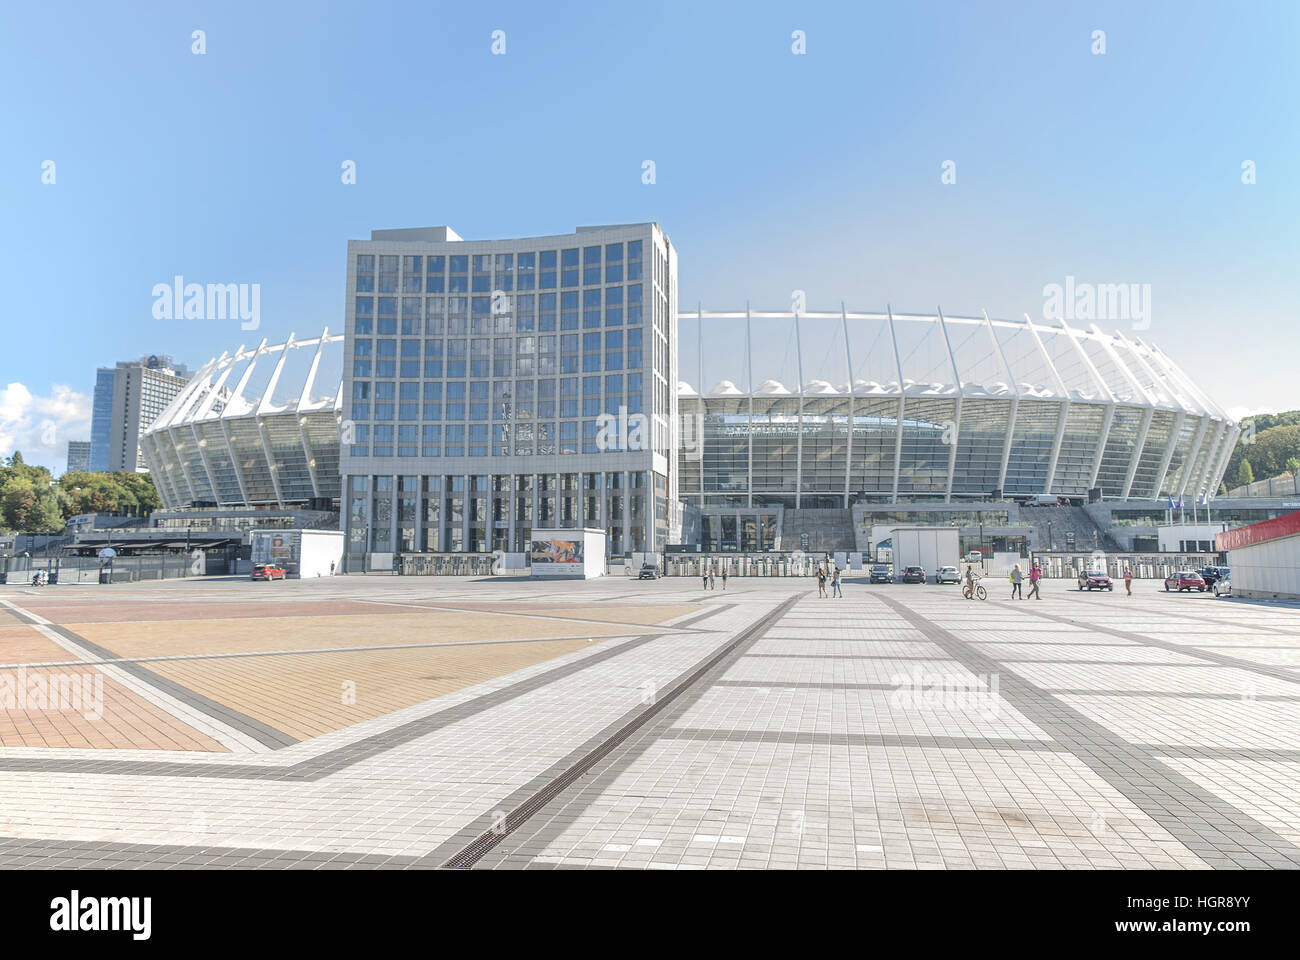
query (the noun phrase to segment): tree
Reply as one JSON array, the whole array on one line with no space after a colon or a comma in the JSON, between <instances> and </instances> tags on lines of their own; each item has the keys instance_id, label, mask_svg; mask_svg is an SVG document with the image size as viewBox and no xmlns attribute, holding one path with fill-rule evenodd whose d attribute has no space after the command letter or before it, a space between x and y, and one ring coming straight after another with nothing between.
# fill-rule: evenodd
<instances>
[{"instance_id":1,"label":"tree","mask_svg":"<svg viewBox=\"0 0 1300 960\"><path fill-rule=\"evenodd\" d=\"M1300 457L1293 456L1288 458L1285 465L1287 471L1292 477L1296 477L1300 472Z\"/></svg>"},{"instance_id":2,"label":"tree","mask_svg":"<svg viewBox=\"0 0 1300 960\"><path fill-rule=\"evenodd\" d=\"M1293 456L1300 458L1300 411L1290 411L1285 413L1273 415L1260 415L1248 418L1253 427L1253 433L1246 430L1230 457L1225 475L1230 478L1238 477L1242 461L1249 459L1255 477L1263 479L1278 476L1285 471L1287 460Z\"/></svg>"},{"instance_id":3,"label":"tree","mask_svg":"<svg viewBox=\"0 0 1300 960\"><path fill-rule=\"evenodd\" d=\"M8 485L0 501L0 511L3 515L5 525L14 531L26 533L55 533L61 531L65 525L56 491L50 487L38 488L26 481L14 481Z\"/></svg>"},{"instance_id":4,"label":"tree","mask_svg":"<svg viewBox=\"0 0 1300 960\"><path fill-rule=\"evenodd\" d=\"M148 475L128 472L102 473L73 472L64 474L58 485L65 491L64 506L66 517L88 513L149 513L161 506L161 501Z\"/></svg>"},{"instance_id":5,"label":"tree","mask_svg":"<svg viewBox=\"0 0 1300 960\"><path fill-rule=\"evenodd\" d=\"M1237 486L1245 486L1254 482L1254 474L1249 460L1242 459L1237 476Z\"/></svg>"}]
</instances>

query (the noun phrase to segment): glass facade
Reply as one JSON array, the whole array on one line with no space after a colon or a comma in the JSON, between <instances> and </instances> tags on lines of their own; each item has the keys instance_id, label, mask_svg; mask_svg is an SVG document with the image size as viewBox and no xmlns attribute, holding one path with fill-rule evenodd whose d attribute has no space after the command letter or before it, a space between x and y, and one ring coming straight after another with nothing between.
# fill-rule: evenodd
<instances>
[{"instance_id":1,"label":"glass facade","mask_svg":"<svg viewBox=\"0 0 1300 960\"><path fill-rule=\"evenodd\" d=\"M679 315L680 386L677 465L681 501L700 507L780 505L791 508L844 508L855 502L940 501L1048 496L1145 499L1167 494L1213 495L1237 430L1223 412L1199 405L1179 383L1154 372L1174 370L1166 357L1117 335L980 318L848 313L835 314L711 313Z\"/></svg>"},{"instance_id":2,"label":"glass facade","mask_svg":"<svg viewBox=\"0 0 1300 960\"><path fill-rule=\"evenodd\" d=\"M469 485L464 503L438 503L436 533L417 522L404 539L397 517L370 512L362 522L394 528L381 543L372 530L364 552L398 552L435 543L443 550L522 550L532 523L605 528L611 552L654 549L666 542L670 500L676 497L676 477L669 474L676 409L673 339L675 252L654 224L582 229L573 235L484 242L455 240L443 230L374 232L370 240L349 243L348 331L344 417L355 426L350 443L343 445L340 469L345 476L412 478L423 488L436 477ZM663 525L652 521L651 474L663 478ZM430 522L429 509L412 511Z\"/></svg>"}]
</instances>

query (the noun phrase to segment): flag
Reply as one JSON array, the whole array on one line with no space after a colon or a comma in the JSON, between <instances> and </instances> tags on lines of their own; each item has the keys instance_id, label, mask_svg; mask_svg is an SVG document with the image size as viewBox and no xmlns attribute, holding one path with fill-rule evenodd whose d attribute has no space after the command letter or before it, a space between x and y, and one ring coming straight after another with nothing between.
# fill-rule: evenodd
<instances>
[{"instance_id":1,"label":"flag","mask_svg":"<svg viewBox=\"0 0 1300 960\"><path fill-rule=\"evenodd\" d=\"M1175 504L1172 495L1168 495L1168 507L1171 511L1175 509Z\"/></svg>"}]
</instances>

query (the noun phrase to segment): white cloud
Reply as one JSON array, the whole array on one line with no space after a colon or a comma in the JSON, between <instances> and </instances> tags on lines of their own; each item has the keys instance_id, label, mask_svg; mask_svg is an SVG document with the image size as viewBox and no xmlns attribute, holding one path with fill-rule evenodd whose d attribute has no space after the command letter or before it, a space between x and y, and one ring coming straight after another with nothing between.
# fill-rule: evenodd
<instances>
[{"instance_id":1,"label":"white cloud","mask_svg":"<svg viewBox=\"0 0 1300 960\"><path fill-rule=\"evenodd\" d=\"M0 455L8 456L18 449L28 464L49 466L57 476L66 463L67 441L89 439L92 406L90 396L76 392L66 385L54 385L48 396L35 396L23 383L15 382L0 390Z\"/></svg>"}]
</instances>

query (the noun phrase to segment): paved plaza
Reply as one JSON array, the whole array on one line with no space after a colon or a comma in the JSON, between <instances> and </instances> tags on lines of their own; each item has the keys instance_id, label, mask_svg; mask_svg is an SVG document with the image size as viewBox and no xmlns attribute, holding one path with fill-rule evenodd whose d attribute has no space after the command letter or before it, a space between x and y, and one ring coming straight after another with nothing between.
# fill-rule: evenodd
<instances>
[{"instance_id":1,"label":"paved plaza","mask_svg":"<svg viewBox=\"0 0 1300 960\"><path fill-rule=\"evenodd\" d=\"M369 576L266 583L227 579L98 586L0 587L0 867L581 868L1300 868L1300 606L1164 593L1158 581L1135 581L1134 595L1077 593L1071 581L1045 581L1044 600L1009 601L994 581L989 601L964 601L956 587L879 585L848 579L844 599L819 599L812 579L736 579L705 592L697 579L584 582Z\"/></svg>"}]
</instances>

